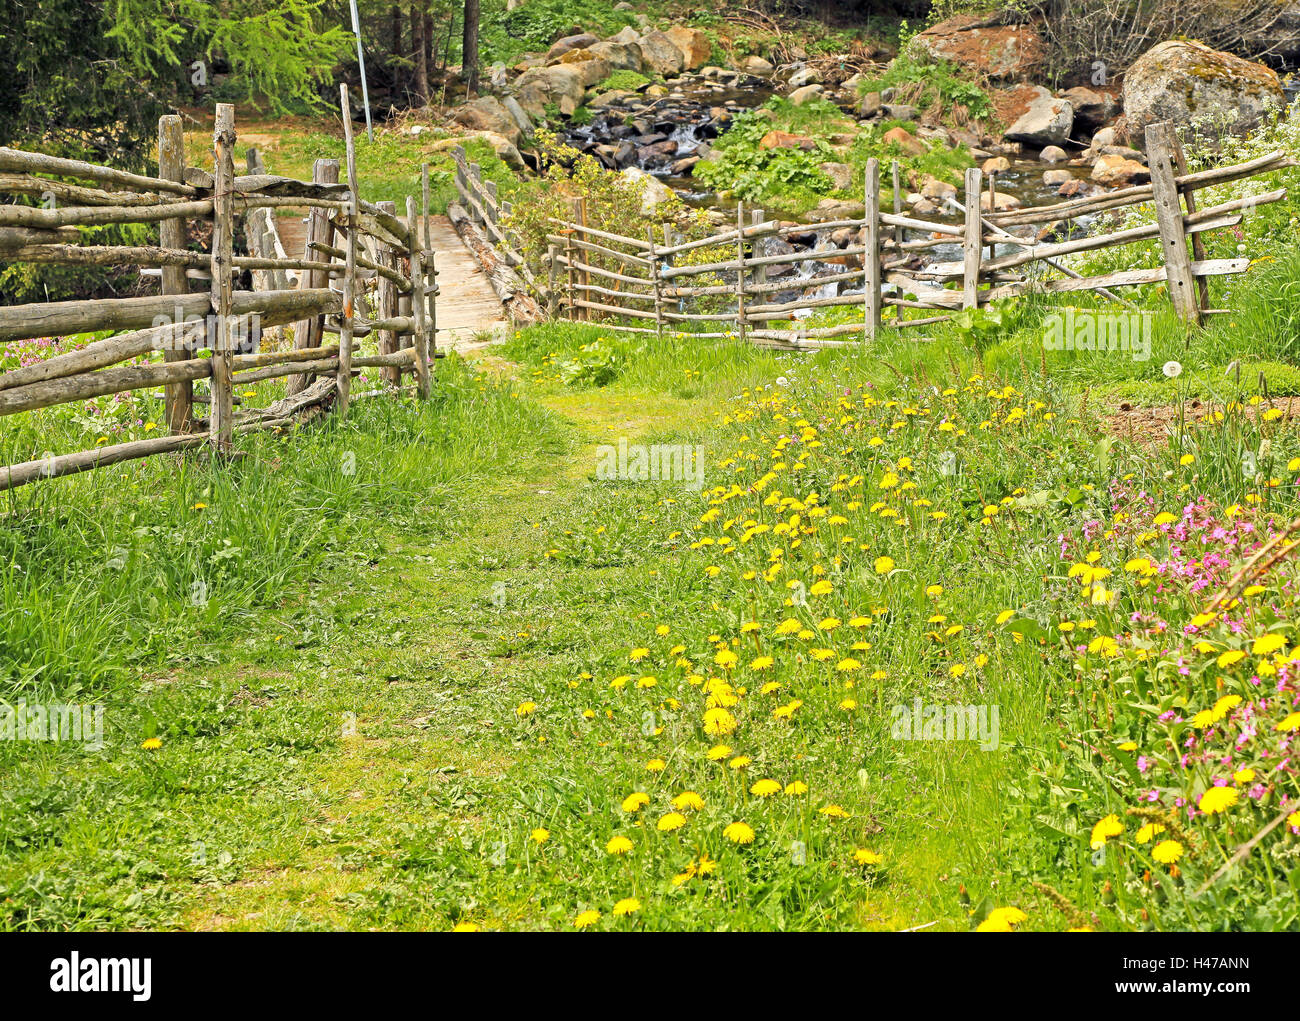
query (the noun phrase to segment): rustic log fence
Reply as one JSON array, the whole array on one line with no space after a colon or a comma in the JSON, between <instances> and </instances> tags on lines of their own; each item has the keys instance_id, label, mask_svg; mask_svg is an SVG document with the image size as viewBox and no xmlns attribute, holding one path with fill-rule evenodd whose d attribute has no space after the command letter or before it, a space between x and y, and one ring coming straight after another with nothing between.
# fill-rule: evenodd
<instances>
[{"instance_id":1,"label":"rustic log fence","mask_svg":"<svg viewBox=\"0 0 1300 1021\"><path fill-rule=\"evenodd\" d=\"M556 229L547 238L551 312L573 320L599 320L604 329L663 335L666 329L690 330L695 338L739 337L767 345L802 348L843 345L845 335L871 340L880 329L885 308L898 310L891 327L912 328L935 324L997 300L1036 292L1094 291L1123 302L1111 288L1165 283L1178 316L1190 324L1225 310L1210 309L1206 277L1245 272L1248 258L1207 259L1198 236L1203 231L1237 225L1245 211L1286 197L1283 188L1198 210L1193 193L1205 188L1268 173L1292 164L1282 150L1239 164L1187 174L1177 139L1169 124L1155 124L1146 130L1151 183L1040 207L998 211L991 192L988 211L980 206L985 176L975 167L965 173L963 201L947 199L960 223L935 222L901 213L897 163L893 165L894 213L880 212L880 164L874 157L866 162L863 216L811 225L784 225L738 207L735 227L702 239L678 241L668 227L660 244L653 229L643 238L627 237L589 227L583 199L575 199L569 219L551 219ZM1056 242L1015 235L1012 228L1067 223L1075 218L1148 202L1154 202L1157 222ZM1164 266L1085 277L1059 260L1066 255L1157 239L1161 242ZM754 254L754 242L840 228L856 231L847 247L769 255ZM860 321L798 331L770 325L813 309L858 305L864 310ZM768 279L768 269L811 260L842 265L844 270L804 280ZM776 293L831 284L856 286L852 293L775 300ZM959 248L959 261L921 264L917 254L943 246ZM1064 275L1053 280L1026 273L1030 263L1043 263ZM704 264L682 258L703 249L715 250L718 258Z\"/></svg>"},{"instance_id":2,"label":"rustic log fence","mask_svg":"<svg viewBox=\"0 0 1300 1021\"><path fill-rule=\"evenodd\" d=\"M430 361L435 355L435 272L428 246L427 166L421 220L410 197L402 221L391 203L369 204L359 196L348 89L341 87L346 179L340 184L338 161L318 159L311 182L266 174L257 153L250 152L246 175L234 174L234 109L217 104L212 170L184 166L181 118L167 115L159 122L159 175L152 177L74 160L0 147L0 193L44 196L50 208L0 203L0 258L11 261L143 268L160 279L160 295L0 307L0 343L114 329L123 333L0 375L0 417L117 393L164 388L166 435L0 466L0 490L151 455L201 447L228 454L235 434L287 426L304 410L331 407L346 417L354 374L377 367L387 383L400 388L403 372L411 375L420 397L430 392ZM159 246L84 246L75 227L112 223L158 223ZM273 210L302 207L310 214L307 241L301 258L288 258L276 230ZM287 397L265 409L236 411L235 387L288 376ZM259 351L260 328L294 324L292 350ZM213 227L210 252L186 250L186 220L207 220ZM194 417L196 379L208 382L208 420ZM234 254L236 220L242 214L249 256ZM360 353L357 340L376 334L378 353ZM235 290L236 281L246 270L252 273L253 290ZM207 283L206 293L190 293L191 278ZM324 334L337 335L337 343L323 347Z\"/></svg>"},{"instance_id":3,"label":"rustic log fence","mask_svg":"<svg viewBox=\"0 0 1300 1021\"><path fill-rule=\"evenodd\" d=\"M469 162L463 147L457 146L450 151L455 165L454 182L459 201L449 204L448 217L466 247L477 260L511 320L518 323L534 322L543 318L542 306L548 303L548 290L535 276L520 251L521 243L504 225L513 209L510 202L499 198L495 182L485 179L478 164Z\"/></svg>"}]
</instances>

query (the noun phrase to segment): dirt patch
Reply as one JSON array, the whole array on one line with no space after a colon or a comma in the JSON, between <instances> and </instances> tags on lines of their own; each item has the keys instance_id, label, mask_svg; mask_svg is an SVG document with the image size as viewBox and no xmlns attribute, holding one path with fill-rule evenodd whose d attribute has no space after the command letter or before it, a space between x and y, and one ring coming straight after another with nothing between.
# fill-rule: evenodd
<instances>
[{"instance_id":1,"label":"dirt patch","mask_svg":"<svg viewBox=\"0 0 1300 1021\"><path fill-rule=\"evenodd\" d=\"M1179 428L1180 405L1139 406L1129 402L1121 402L1113 412L1102 414L1101 419L1107 432L1128 440L1143 448L1152 448L1160 445ZM1203 427L1223 421L1229 412L1223 403L1190 399L1181 404L1181 417L1186 426L1192 428ZM1288 397L1264 401L1232 410L1231 414L1243 414L1252 421L1258 422L1261 416L1272 409L1279 409L1283 416L1275 421L1290 422L1300 419L1300 398Z\"/></svg>"}]
</instances>

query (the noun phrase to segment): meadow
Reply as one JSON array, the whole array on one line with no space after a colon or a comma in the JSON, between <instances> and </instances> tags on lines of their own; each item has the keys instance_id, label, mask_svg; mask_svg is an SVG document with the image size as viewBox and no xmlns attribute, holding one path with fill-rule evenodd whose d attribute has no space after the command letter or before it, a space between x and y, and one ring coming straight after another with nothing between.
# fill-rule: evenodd
<instances>
[{"instance_id":1,"label":"meadow","mask_svg":"<svg viewBox=\"0 0 1300 1021\"><path fill-rule=\"evenodd\" d=\"M474 362L442 361L432 402L363 401L349 422L245 441L248 455L231 465L145 461L7 494L0 534L6 565L0 647L14 698L105 705L103 748L6 740L0 866L6 928L845 928L1294 928L1300 868L1290 747L1297 729L1292 568L1285 560L1229 584L1253 549L1294 519L1300 448L1286 404L1262 398L1251 376L1220 378L1168 436L1123 437L1073 377L1029 360L981 358L958 327L922 343L889 331L877 345L796 355L675 336L628 343L587 324L529 327ZM597 478L596 446L618 442L702 445L705 485ZM1159 345L1144 383L1180 386L1160 375ZM1236 849L1262 831L1258 844L1224 873ZM972 725L954 736L952 709Z\"/></svg>"},{"instance_id":2,"label":"meadow","mask_svg":"<svg viewBox=\"0 0 1300 1021\"><path fill-rule=\"evenodd\" d=\"M1071 305L1044 296L958 317L923 334L886 328L875 343L798 354L679 334L631 339L594 324L557 322L520 329L505 344L438 361L431 397L360 400L349 417L240 439L236 460L155 458L27 487L0 495L0 672L5 705L102 705L102 742L0 741L0 928L15 930L172 929L580 929L1271 930L1300 928L1300 787L1292 757L1300 725L1293 541L1300 459L1294 415L1300 266L1292 200L1214 236L1210 255L1249 254L1250 273L1214 285L1223 314L1188 332L1155 287L1136 298L1151 327L1146 352L1050 350L1049 328ZM147 435L162 424L161 399L145 393L6 418L0 445L5 462ZM699 449L703 481L609 477L602 447ZM394 159L384 140L360 159L379 182L404 188L421 154ZM302 174L312 134L287 130L271 150L271 169ZM46 357L56 345L6 346L13 365ZM260 407L284 393L269 381L238 396ZM1277 126L1251 145L1296 144ZM1075 296L1075 315L1101 307Z\"/></svg>"}]
</instances>

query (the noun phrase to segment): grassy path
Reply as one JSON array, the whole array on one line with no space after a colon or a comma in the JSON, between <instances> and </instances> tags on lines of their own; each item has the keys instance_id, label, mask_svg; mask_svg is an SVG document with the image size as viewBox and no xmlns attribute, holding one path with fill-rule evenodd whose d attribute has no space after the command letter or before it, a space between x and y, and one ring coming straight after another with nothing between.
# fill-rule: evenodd
<instances>
[{"instance_id":1,"label":"grassy path","mask_svg":"<svg viewBox=\"0 0 1300 1021\"><path fill-rule=\"evenodd\" d=\"M110 756L83 756L62 747L19 757L13 788L0 791L7 855L0 854L0 899L12 928L447 929L465 920L489 928L568 928L595 910L601 927L691 929L965 927L957 887L996 876L1003 760L963 747L889 741L887 696L908 697L931 668L905 653L887 684L862 684L858 713L840 713L844 682L821 671L771 687L713 665L722 648L752 657L742 624L757 613L744 587L713 583L679 536L701 518L698 497L672 485L596 481L596 446L603 442L707 442L710 471L724 464L730 441L716 422L731 395L780 377L785 364L751 348L695 349L689 365L671 345L645 351L612 386L579 388L560 381L569 357L531 352L524 368L487 349L471 356L488 376L515 379L514 397L446 363L447 404L417 409L379 407L338 434L301 437L305 520L315 520L318 500L337 499L334 552L220 629L180 649L174 667L135 668L112 705ZM258 507L257 489L198 491L181 502L206 508L218 557L232 516ZM723 676L734 679L746 725L720 742L701 722L707 704L730 697ZM807 699L808 724L772 722L778 697ZM881 626L876 641L891 655L926 638ZM765 800L750 787L773 779L804 790ZM691 790L703 800L674 825L672 807ZM337 462L351 449L364 472L338 479ZM744 819L758 830L752 844L723 833ZM402 450L409 478L376 472ZM394 482L404 487L402 513L382 512ZM626 807L631 792L649 792L645 813ZM419 487L432 478L457 496L447 499ZM790 612L771 604L764 627ZM616 904L645 905L620 918Z\"/></svg>"},{"instance_id":2,"label":"grassy path","mask_svg":"<svg viewBox=\"0 0 1300 1021\"><path fill-rule=\"evenodd\" d=\"M630 437L687 425L700 414L694 402L657 395L630 402L626 393L592 390L543 396L543 403L564 421L572 443L562 456L525 465L482 496L453 538L426 546L390 535L359 588L339 595L329 614L349 623L323 657L317 682L297 694L348 729L336 751L303 763L294 780L302 782L265 845L263 859L236 882L199 887L184 913L182 925L198 929L445 925L457 907L427 900L431 881L410 858L410 848L432 824L473 834L489 824L492 808L527 796L508 749L486 734L502 706L513 706L528 675L548 668L572 633L597 633L638 602L617 567L573 568L545 559L552 527L580 511L597 446L611 434ZM504 884L497 915L515 913L518 924L544 924L525 895L512 904L510 884ZM227 666L249 688L281 676L281 671ZM510 372L514 367L486 354L489 372Z\"/></svg>"}]
</instances>

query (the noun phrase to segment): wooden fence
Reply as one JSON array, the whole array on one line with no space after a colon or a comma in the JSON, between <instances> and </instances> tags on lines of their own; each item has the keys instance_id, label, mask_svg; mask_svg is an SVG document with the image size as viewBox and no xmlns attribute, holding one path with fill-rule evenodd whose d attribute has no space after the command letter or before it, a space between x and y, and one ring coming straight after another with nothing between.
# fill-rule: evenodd
<instances>
[{"instance_id":1,"label":"wooden fence","mask_svg":"<svg viewBox=\"0 0 1300 1021\"><path fill-rule=\"evenodd\" d=\"M1188 174L1173 128L1162 122L1146 129L1151 183L1040 207L998 211L990 195L990 211L982 211L983 174L973 167L965 173L964 201L948 200L962 222L944 224L902 214L897 163L894 167L894 213L880 212L880 164L874 157L866 162L863 217L813 225L781 225L738 207L735 228L699 240L675 241L671 228L648 228L645 238L626 237L587 226L584 199L574 199L571 220L553 220L557 232L548 236L551 309L574 320L600 320L605 328L662 335L665 329L690 327L693 336L711 338L734 336L776 346L813 347L842 344L841 336L875 337L887 306L898 309L893 327L923 327L993 301L1033 291L1058 292L1094 290L1116 299L1111 287L1166 283L1175 309L1189 323L1221 310L1208 309L1207 277L1245 272L1248 258L1207 260L1199 233L1238 224L1244 210L1285 198L1284 188L1198 210L1194 195L1200 189L1271 172L1292 164L1281 151L1239 164ZM1041 241L1012 234L1011 228L1056 223L1145 202L1155 202L1156 223L1060 241ZM1158 239L1162 244L1164 266L1084 277L1058 260L1065 255ZM858 236L845 248L754 256L753 242L839 228L852 228ZM856 304L864 309L860 321L798 331L770 327L773 322L793 319L798 311ZM841 263L843 270L801 281L769 279L770 267L807 262ZM777 293L831 284L860 287L853 293L775 301ZM962 260L917 266L919 254L943 246L960 246ZM1040 261L1064 274L1056 280L1026 275L1024 267ZM697 265L682 257L707 249L723 256ZM904 318L912 310L941 313ZM1009 254L995 254L995 247L1015 249Z\"/></svg>"},{"instance_id":2,"label":"wooden fence","mask_svg":"<svg viewBox=\"0 0 1300 1021\"><path fill-rule=\"evenodd\" d=\"M413 373L418 394L428 396L434 344L434 277L428 235L428 167L424 171L423 219L417 221L415 199L407 197L404 221L391 203L369 204L359 197L348 90L341 88L346 180L340 184L338 160L317 160L311 182L264 174L255 154L250 154L249 173L236 176L232 159L236 140L233 106L217 105L212 170L185 166L181 118L169 115L160 120L158 177L0 147L0 192L44 197L47 207L0 203L0 258L24 262L153 268L162 285L158 296L0 306L0 342L108 330L129 331L0 375L0 416L113 394L164 387L166 435L0 467L0 490L142 457L203 446L228 453L234 434L288 425L304 408L331 406L346 416L353 377L361 368L379 368L385 381L400 387L402 372ZM84 246L75 227L119 223L158 223L158 247ZM286 256L275 229L274 211L288 206L308 210L306 247L300 259ZM257 381L288 376L288 397L262 410L238 412L235 389ZM292 350L260 351L259 328L295 324ZM186 220L203 220L213 225L209 253L186 249ZM209 418L195 418L194 380L208 381ZM243 213L249 256L234 255L236 215ZM359 354L357 339L377 335L377 354ZM249 270L254 289L235 290L235 280ZM206 279L207 292L190 293L189 279ZM337 335L337 343L322 345L325 333Z\"/></svg>"}]
</instances>

